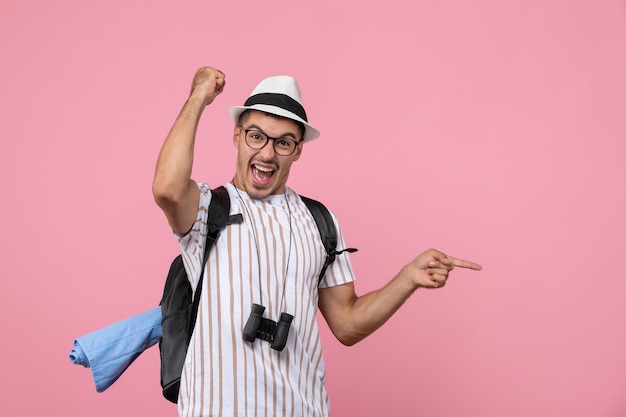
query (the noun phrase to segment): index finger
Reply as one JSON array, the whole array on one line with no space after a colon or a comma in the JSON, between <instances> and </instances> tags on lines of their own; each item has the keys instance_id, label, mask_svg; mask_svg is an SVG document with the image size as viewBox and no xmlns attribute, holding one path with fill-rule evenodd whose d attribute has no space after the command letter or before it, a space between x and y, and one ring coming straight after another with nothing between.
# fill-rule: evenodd
<instances>
[{"instance_id":1,"label":"index finger","mask_svg":"<svg viewBox=\"0 0 626 417\"><path fill-rule=\"evenodd\" d=\"M482 266L473 262L457 258L451 257L447 257L452 261L452 265L456 267L464 268L468 269L477 270L477 271L482 270Z\"/></svg>"}]
</instances>

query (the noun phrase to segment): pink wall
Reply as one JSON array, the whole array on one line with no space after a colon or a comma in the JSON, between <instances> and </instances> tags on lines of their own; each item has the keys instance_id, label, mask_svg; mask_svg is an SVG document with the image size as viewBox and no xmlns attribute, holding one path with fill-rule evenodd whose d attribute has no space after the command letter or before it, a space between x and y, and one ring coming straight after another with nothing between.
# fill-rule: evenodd
<instances>
[{"instance_id":1,"label":"pink wall","mask_svg":"<svg viewBox=\"0 0 626 417\"><path fill-rule=\"evenodd\" d=\"M157 348L146 353L108 392L96 394L89 371L68 363L73 338L158 304L166 269L178 248L149 191L157 151L187 94L195 68L212 64L227 73L227 89L206 113L201 126L194 176L216 185L229 180L235 166L227 107L241 103L260 78L284 72L298 77L311 120L323 136L309 145L292 171L291 186L301 193L324 200L339 215L350 245L361 249L353 257L360 293L380 287L414 256L431 246L484 264L483 272L455 271L445 290L417 292L385 327L355 347L343 348L322 324L333 416L526 417L530 416L609 417L626 416L626 274L623 266L626 237L625 141L626 137L626 4L619 0L441 1L314 1L304 5L291 1L217 2L113 1L4 1L0 7L0 182L2 193L0 257L3 375L0 379L0 414L28 416L175 416L175 408L160 397Z\"/></svg>"}]
</instances>

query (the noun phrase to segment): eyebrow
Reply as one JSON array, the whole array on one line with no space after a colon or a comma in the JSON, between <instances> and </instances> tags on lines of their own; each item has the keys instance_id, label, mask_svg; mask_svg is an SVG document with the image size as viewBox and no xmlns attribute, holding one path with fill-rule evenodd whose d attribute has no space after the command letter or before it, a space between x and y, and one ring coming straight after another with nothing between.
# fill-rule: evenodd
<instances>
[{"instance_id":1,"label":"eyebrow","mask_svg":"<svg viewBox=\"0 0 626 417\"><path fill-rule=\"evenodd\" d=\"M269 137L270 137L274 138L273 136L269 136L260 126L253 124L247 128L244 128L244 130L257 130L262 133ZM275 138L291 138L295 141L297 141L296 139L296 135L290 132L288 132L276 137Z\"/></svg>"}]
</instances>

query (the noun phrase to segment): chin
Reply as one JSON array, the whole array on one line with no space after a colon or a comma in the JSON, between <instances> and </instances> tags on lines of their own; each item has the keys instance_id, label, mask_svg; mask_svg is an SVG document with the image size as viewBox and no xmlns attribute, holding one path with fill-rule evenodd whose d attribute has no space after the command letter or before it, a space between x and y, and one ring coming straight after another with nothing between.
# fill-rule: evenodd
<instances>
[{"instance_id":1,"label":"chin","mask_svg":"<svg viewBox=\"0 0 626 417\"><path fill-rule=\"evenodd\" d=\"M271 195L273 190L268 188L259 189L253 186L247 190L247 194L252 198L257 199L263 199Z\"/></svg>"}]
</instances>

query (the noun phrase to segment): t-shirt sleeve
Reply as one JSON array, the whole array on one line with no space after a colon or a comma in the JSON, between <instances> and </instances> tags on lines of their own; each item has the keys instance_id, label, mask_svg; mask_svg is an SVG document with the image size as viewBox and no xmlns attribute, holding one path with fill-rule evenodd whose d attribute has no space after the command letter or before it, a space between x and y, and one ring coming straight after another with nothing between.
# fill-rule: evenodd
<instances>
[{"instance_id":1,"label":"t-shirt sleeve","mask_svg":"<svg viewBox=\"0 0 626 417\"><path fill-rule=\"evenodd\" d=\"M200 193L200 197L196 219L189 233L183 236L175 235L179 242L184 266L190 282L194 290L199 279L199 275L201 271L204 249L206 242L208 210L212 194L209 186L204 183L197 183Z\"/></svg>"},{"instance_id":2,"label":"t-shirt sleeve","mask_svg":"<svg viewBox=\"0 0 626 417\"><path fill-rule=\"evenodd\" d=\"M335 260L327 269L324 277L320 283L319 288L326 288L353 282L355 278L350 259L350 252L343 252L335 257ZM338 221L333 213L331 213L337 232L337 245L336 250L340 251L347 248L341 228Z\"/></svg>"}]
</instances>

